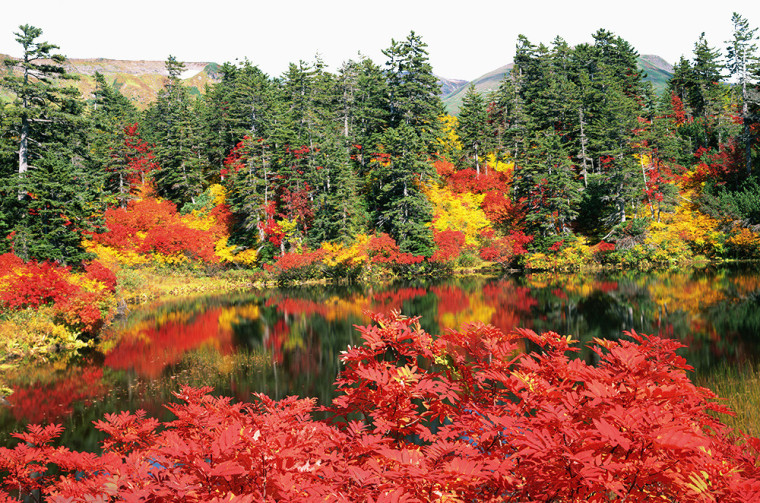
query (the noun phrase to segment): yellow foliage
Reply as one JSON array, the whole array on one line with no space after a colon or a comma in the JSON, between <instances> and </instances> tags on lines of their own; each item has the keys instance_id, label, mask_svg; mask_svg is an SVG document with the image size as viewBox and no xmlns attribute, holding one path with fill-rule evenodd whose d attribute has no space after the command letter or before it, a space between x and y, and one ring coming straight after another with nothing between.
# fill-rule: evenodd
<instances>
[{"instance_id":1,"label":"yellow foliage","mask_svg":"<svg viewBox=\"0 0 760 503\"><path fill-rule=\"evenodd\" d=\"M251 305L237 306L226 308L222 310L219 316L218 321L220 331L229 332L233 331L233 325L240 323L243 320L255 320L259 318L260 314L259 307L252 303Z\"/></svg>"},{"instance_id":2,"label":"yellow foliage","mask_svg":"<svg viewBox=\"0 0 760 503\"><path fill-rule=\"evenodd\" d=\"M531 269L552 270L557 270L578 269L593 262L593 252L585 237L576 237L572 241L561 246L559 250L542 253L531 253L526 256L526 266Z\"/></svg>"},{"instance_id":3,"label":"yellow foliage","mask_svg":"<svg viewBox=\"0 0 760 503\"><path fill-rule=\"evenodd\" d=\"M354 242L351 246L347 247L340 243L335 244L329 243L322 243L321 248L325 253L322 262L327 266L332 268L340 266L348 266L352 267L360 265L368 261L368 257L366 249L366 245L369 241L370 237L364 234L357 236Z\"/></svg>"},{"instance_id":4,"label":"yellow foliage","mask_svg":"<svg viewBox=\"0 0 760 503\"><path fill-rule=\"evenodd\" d=\"M479 239L483 232L489 229L491 224L480 206L485 196L484 194L475 194L469 193L455 194L446 187L431 186L426 188L426 194L433 206L434 211L433 228L438 231L450 230L463 232L465 236L465 243L469 246L475 246L479 245Z\"/></svg>"},{"instance_id":5,"label":"yellow foliage","mask_svg":"<svg viewBox=\"0 0 760 503\"><path fill-rule=\"evenodd\" d=\"M507 162L498 159L494 153L487 154L487 162L490 167L496 171L502 173L509 173L513 172L515 163L513 161Z\"/></svg>"},{"instance_id":6,"label":"yellow foliage","mask_svg":"<svg viewBox=\"0 0 760 503\"><path fill-rule=\"evenodd\" d=\"M757 256L760 252L760 235L744 227L738 227L733 230L731 237L727 240L727 244L740 251L743 256Z\"/></svg>"},{"instance_id":7,"label":"yellow foliage","mask_svg":"<svg viewBox=\"0 0 760 503\"><path fill-rule=\"evenodd\" d=\"M258 255L256 249L247 249L236 253L237 247L228 244L228 237L226 236L216 242L215 247L215 255L223 262L227 262L245 265L254 265L258 259Z\"/></svg>"},{"instance_id":8,"label":"yellow foliage","mask_svg":"<svg viewBox=\"0 0 760 503\"><path fill-rule=\"evenodd\" d=\"M443 329L446 328L456 329L463 326L468 323L483 322L486 320L491 320L493 315L496 311L494 306L485 303L482 296L472 296L469 300L469 307L463 305L463 310L456 312L447 312L439 315L438 325Z\"/></svg>"},{"instance_id":9,"label":"yellow foliage","mask_svg":"<svg viewBox=\"0 0 760 503\"><path fill-rule=\"evenodd\" d=\"M147 263L149 258L140 254L135 251L124 248L122 249L117 249L89 240L83 240L83 246L85 250L96 255L99 261L111 269L115 269L117 265L126 265L133 266Z\"/></svg>"},{"instance_id":10,"label":"yellow foliage","mask_svg":"<svg viewBox=\"0 0 760 503\"><path fill-rule=\"evenodd\" d=\"M439 139L439 142L441 146L440 151L443 156L451 160L459 156L459 153L462 149L462 144L456 132L458 121L456 117L449 115L444 115L439 118L441 124L443 133Z\"/></svg>"},{"instance_id":11,"label":"yellow foliage","mask_svg":"<svg viewBox=\"0 0 760 503\"><path fill-rule=\"evenodd\" d=\"M222 185L218 184L211 184L207 190L213 198L212 204L215 206L226 203L226 189Z\"/></svg>"},{"instance_id":12,"label":"yellow foliage","mask_svg":"<svg viewBox=\"0 0 760 503\"><path fill-rule=\"evenodd\" d=\"M692 192L688 192L685 198L672 214L664 214L661 223L651 223L645 244L655 250L653 260L657 262L676 262L691 259L694 253L699 253L711 257L719 253L726 237L724 233L718 230L720 226L719 221L699 211L689 200L694 200L695 196Z\"/></svg>"}]
</instances>

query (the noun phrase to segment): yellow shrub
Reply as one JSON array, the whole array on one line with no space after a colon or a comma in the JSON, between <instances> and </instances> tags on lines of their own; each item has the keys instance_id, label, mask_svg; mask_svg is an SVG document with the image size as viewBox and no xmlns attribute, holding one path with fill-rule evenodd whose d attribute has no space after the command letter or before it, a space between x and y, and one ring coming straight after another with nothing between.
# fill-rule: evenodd
<instances>
[{"instance_id":1,"label":"yellow shrub","mask_svg":"<svg viewBox=\"0 0 760 503\"><path fill-rule=\"evenodd\" d=\"M224 237L215 243L215 254L222 262L226 262L250 266L255 264L258 258L258 255L255 249L248 249L237 252L238 247L234 246L228 244L228 237Z\"/></svg>"},{"instance_id":2,"label":"yellow shrub","mask_svg":"<svg viewBox=\"0 0 760 503\"><path fill-rule=\"evenodd\" d=\"M451 230L464 232L465 236L465 244L469 246L478 246L480 238L485 231L491 228L491 224L481 208L481 204L486 195L469 193L455 194L446 187L431 186L426 189L426 193L433 206L434 213L433 228L438 231Z\"/></svg>"}]
</instances>

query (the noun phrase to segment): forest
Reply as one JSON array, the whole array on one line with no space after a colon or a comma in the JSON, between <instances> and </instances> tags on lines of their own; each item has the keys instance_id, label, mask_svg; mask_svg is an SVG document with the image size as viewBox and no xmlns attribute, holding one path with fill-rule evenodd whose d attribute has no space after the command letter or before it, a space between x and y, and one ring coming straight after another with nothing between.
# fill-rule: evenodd
<instances>
[{"instance_id":1,"label":"forest","mask_svg":"<svg viewBox=\"0 0 760 503\"><path fill-rule=\"evenodd\" d=\"M0 171L2 175L1 248L25 260L48 261L78 269L106 248L115 254L160 255L167 262L230 263L252 267L291 268L309 257L370 242L417 272L434 271L436 262L485 260L537 268L580 265L600 260L624 263L670 263L702 257L708 259L753 258L757 255L758 187L755 173L758 107L756 37L747 20L736 14L734 36L723 53L703 37L695 42L692 58L678 61L665 94L656 95L636 65L637 51L614 33L602 29L592 35L593 42L571 47L559 36L547 46L518 37L514 67L494 93L484 97L470 88L457 119L445 114L423 40L414 33L386 48L383 66L367 59L346 62L333 74L319 61L293 63L281 77L270 78L249 61L220 66L221 80L196 98L178 80L184 65L171 56L166 60L167 80L155 103L140 111L100 74L93 97L83 98L69 85L56 46L40 41L41 29L23 25L17 35L25 57L7 60L2 85L16 97L1 108ZM563 255L566 263L553 264L547 257Z\"/></svg>"},{"instance_id":2,"label":"forest","mask_svg":"<svg viewBox=\"0 0 760 503\"><path fill-rule=\"evenodd\" d=\"M181 83L184 63L169 55L165 83L155 102L139 108L100 73L92 97L77 91L57 45L43 40L41 28L23 24L15 34L23 57L6 59L0 87L11 96L0 107L0 370L84 348L136 297L174 276L240 284L302 283L314 280L352 283L480 271L659 268L760 258L760 193L757 142L760 131L760 63L756 30L741 14L734 14L732 38L720 49L702 35L677 63L665 91L657 94L637 66L637 50L616 34L600 28L587 43L571 46L559 36L546 45L518 36L514 65L496 91L483 95L470 86L457 117L446 114L424 39L414 32L383 50L386 61L349 60L332 73L321 60L294 63L279 77L268 76L249 60L219 66L220 80L196 95ZM572 337L475 323L433 337L417 321L394 313L373 315L369 326L357 327L364 342L342 351L333 404L319 408L311 398L272 399L259 393L248 404L212 395L210 387L182 387L173 393L179 402L167 406L177 418L164 424L140 411L109 414L94 426L106 436L99 454L53 446L63 427L31 425L14 448L0 447L0 499L162 501L648 501L655 495L678 501L753 501L760 495L759 440L732 430L715 417L729 412L710 390L693 385L675 339L629 333L621 340L594 339L583 350L594 354L595 365L571 356L580 350Z\"/></svg>"}]
</instances>

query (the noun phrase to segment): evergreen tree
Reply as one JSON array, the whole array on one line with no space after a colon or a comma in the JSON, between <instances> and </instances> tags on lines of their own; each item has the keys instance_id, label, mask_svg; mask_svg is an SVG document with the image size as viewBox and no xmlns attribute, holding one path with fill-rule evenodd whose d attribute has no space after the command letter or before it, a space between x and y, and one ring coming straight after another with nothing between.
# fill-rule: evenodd
<instances>
[{"instance_id":1,"label":"evergreen tree","mask_svg":"<svg viewBox=\"0 0 760 503\"><path fill-rule=\"evenodd\" d=\"M96 86L94 93L95 98L91 115L88 136L89 149L91 153L91 162L93 173L99 175L100 181L98 185L109 195L114 197L120 206L125 207L131 196L130 180L140 175L134 171L134 159L140 144L135 135L137 130L138 112L135 106L112 85L107 83L103 75L97 72L95 76Z\"/></svg>"},{"instance_id":2,"label":"evergreen tree","mask_svg":"<svg viewBox=\"0 0 760 503\"><path fill-rule=\"evenodd\" d=\"M570 232L569 225L578 215L577 206L581 198L581 186L577 180L567 151L563 148L561 136L552 130L536 134L527 151L528 153L515 171L515 184L517 197L523 200L528 212L526 218L529 225L543 236L563 234Z\"/></svg>"},{"instance_id":3,"label":"evergreen tree","mask_svg":"<svg viewBox=\"0 0 760 503\"><path fill-rule=\"evenodd\" d=\"M386 64L386 72L389 89L389 125L394 128L403 123L412 128L420 139L418 143L425 152L431 155L436 151L441 130L438 118L445 113L440 96L440 87L430 65L425 43L412 31L402 43L392 40L391 47L382 52L388 57Z\"/></svg>"},{"instance_id":4,"label":"evergreen tree","mask_svg":"<svg viewBox=\"0 0 760 503\"><path fill-rule=\"evenodd\" d=\"M376 202L375 215L377 227L392 236L398 244L401 251L419 255L430 256L434 250L434 242L430 224L432 220L432 206L423 191L424 183L430 183L435 174L423 148L424 144L413 127L402 122L398 127L387 129L382 139L386 156L381 156L375 160L376 168L372 171L375 179Z\"/></svg>"},{"instance_id":5,"label":"evergreen tree","mask_svg":"<svg viewBox=\"0 0 760 503\"><path fill-rule=\"evenodd\" d=\"M734 11L732 16L733 32L733 38L727 42L727 56L726 65L730 76L735 77L741 91L739 99L743 124L742 136L744 141L745 153L745 161L747 174L751 174L752 162L752 148L753 140L750 129L752 118L749 112L749 97L748 86L751 82L753 70L758 68L759 63L757 53L757 28L750 28L748 20ZM756 103L760 101L755 99Z\"/></svg>"},{"instance_id":6,"label":"evergreen tree","mask_svg":"<svg viewBox=\"0 0 760 503\"><path fill-rule=\"evenodd\" d=\"M274 86L268 76L246 59L237 66L231 63L225 63L221 68L222 81L207 90L206 99L207 106L205 115L207 152L206 156L208 164L212 169L222 169L224 160L237 143L247 136L251 138L268 138L272 135L273 124L276 119L273 100Z\"/></svg>"},{"instance_id":7,"label":"evergreen tree","mask_svg":"<svg viewBox=\"0 0 760 503\"><path fill-rule=\"evenodd\" d=\"M204 183L202 156L198 151L201 143L199 136L202 132L201 117L193 113L193 108L187 88L182 85L180 77L186 66L170 55L166 62L168 78L156 101L146 112L146 130L148 138L155 146L158 168L154 175L156 186L160 195L180 204L195 202L195 198L202 192Z\"/></svg>"},{"instance_id":8,"label":"evergreen tree","mask_svg":"<svg viewBox=\"0 0 760 503\"><path fill-rule=\"evenodd\" d=\"M99 213L95 191L100 187L89 168L89 151L87 147L87 122L84 116L85 105L75 88L59 85L54 81L68 78L62 64L65 58L51 52L59 47L49 43L37 41L43 30L23 24L15 34L24 54L20 60L6 60L5 65L12 70L2 81L1 85L15 94L15 101L5 109L5 117L13 136L18 155L16 175L8 179L7 191L3 191L2 213L6 221L4 231L12 229L10 243L16 254L25 259L55 260L61 263L77 265L88 256L81 247L82 232L91 229L93 215Z\"/></svg>"},{"instance_id":9,"label":"evergreen tree","mask_svg":"<svg viewBox=\"0 0 760 503\"><path fill-rule=\"evenodd\" d=\"M58 85L57 80L69 78L62 65L65 60L64 56L53 52L60 47L48 42L42 42L37 40L42 34L42 30L31 25L21 25L18 32L14 32L17 42L22 46L23 54L20 60L10 58L5 60L4 64L10 71L2 80L1 86L12 92L15 96L14 106L8 111L15 119L13 124L18 140L18 174L22 180L32 161L43 156L43 146L55 124L73 120L62 105L79 93L73 88ZM24 197L23 188L19 188L19 198Z\"/></svg>"},{"instance_id":10,"label":"evergreen tree","mask_svg":"<svg viewBox=\"0 0 760 503\"><path fill-rule=\"evenodd\" d=\"M464 97L458 118L457 133L462 143L464 152L468 156L474 160L477 175L480 176L480 156L486 154L489 148L488 134L487 113L485 102L480 93L476 91L474 85L471 85Z\"/></svg>"},{"instance_id":11,"label":"evergreen tree","mask_svg":"<svg viewBox=\"0 0 760 503\"><path fill-rule=\"evenodd\" d=\"M527 118L524 105L518 87L519 82L517 75L519 69L515 68L505 74L497 90L490 97L490 105L488 109L488 121L490 125L490 136L495 143L497 151L505 155L515 158L520 153L527 134Z\"/></svg>"}]
</instances>

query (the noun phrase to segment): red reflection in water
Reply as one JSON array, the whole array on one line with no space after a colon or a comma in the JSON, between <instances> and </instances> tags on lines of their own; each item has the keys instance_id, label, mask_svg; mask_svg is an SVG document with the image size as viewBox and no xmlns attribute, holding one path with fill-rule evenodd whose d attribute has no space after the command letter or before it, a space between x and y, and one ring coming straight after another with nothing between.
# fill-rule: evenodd
<instances>
[{"instance_id":1,"label":"red reflection in water","mask_svg":"<svg viewBox=\"0 0 760 503\"><path fill-rule=\"evenodd\" d=\"M439 286L431 287L430 291L436 294L438 298L438 315L449 313L455 314L470 308L470 295L465 292L460 288L446 285L447 286Z\"/></svg>"},{"instance_id":2,"label":"red reflection in water","mask_svg":"<svg viewBox=\"0 0 760 503\"><path fill-rule=\"evenodd\" d=\"M220 325L219 320L222 308L215 308L194 316L191 320L182 320L170 321L158 327L142 327L125 335L118 345L106 355L105 365L115 369L133 370L142 377L153 378L160 376L166 367L178 363L185 353L210 343L223 354L229 354L233 352L232 331L228 328Z\"/></svg>"},{"instance_id":3,"label":"red reflection in water","mask_svg":"<svg viewBox=\"0 0 760 503\"><path fill-rule=\"evenodd\" d=\"M25 421L31 423L39 423L56 421L70 415L73 411L73 402L88 401L102 396L108 391L102 380L103 374L100 368L86 367L88 368L74 368L68 371L65 377L52 382L42 384L38 383L27 387L22 386L14 387L13 392L8 398L13 415L19 421Z\"/></svg>"},{"instance_id":4,"label":"red reflection in water","mask_svg":"<svg viewBox=\"0 0 760 503\"><path fill-rule=\"evenodd\" d=\"M427 295L427 290L423 288L411 288L403 288L396 290L391 290L383 292L378 292L371 296L371 303L370 310L374 312L379 312L387 314L392 310L402 311L403 302L418 297Z\"/></svg>"},{"instance_id":5,"label":"red reflection in water","mask_svg":"<svg viewBox=\"0 0 760 503\"><path fill-rule=\"evenodd\" d=\"M276 306L279 312L286 314L299 314L306 315L317 314L323 317L327 317L329 310L328 306L324 303L320 303L308 300L288 297L278 297L269 298L265 304L266 307Z\"/></svg>"}]
</instances>

